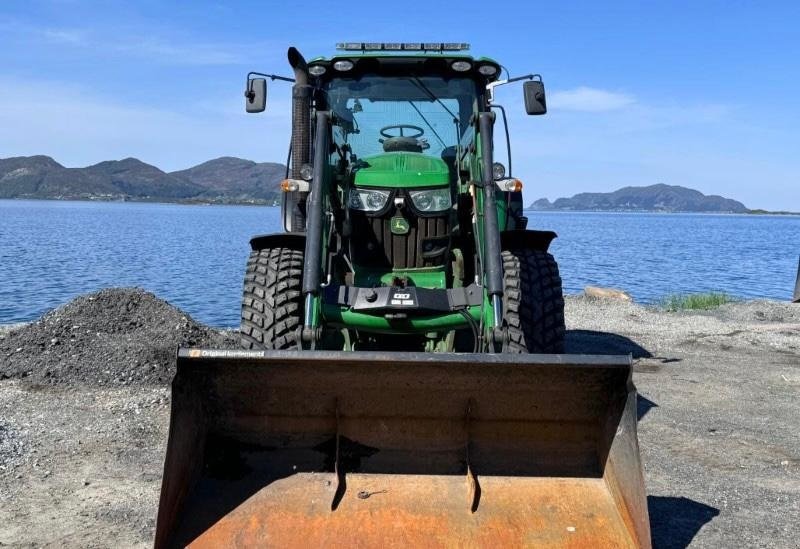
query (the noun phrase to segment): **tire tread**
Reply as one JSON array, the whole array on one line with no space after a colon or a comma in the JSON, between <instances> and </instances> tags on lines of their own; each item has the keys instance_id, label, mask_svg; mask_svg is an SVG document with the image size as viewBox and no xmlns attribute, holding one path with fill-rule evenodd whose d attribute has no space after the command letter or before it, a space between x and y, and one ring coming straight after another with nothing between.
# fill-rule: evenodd
<instances>
[{"instance_id":1,"label":"tire tread","mask_svg":"<svg viewBox=\"0 0 800 549\"><path fill-rule=\"evenodd\" d=\"M241 310L240 339L242 348L256 350L278 350L295 349L297 345L297 330L301 323L303 252L287 248L266 248L251 252L247 262Z\"/></svg>"},{"instance_id":2,"label":"tire tread","mask_svg":"<svg viewBox=\"0 0 800 549\"><path fill-rule=\"evenodd\" d=\"M524 249L502 251L502 257L504 272L504 317L508 326L508 341L504 350L510 353L563 353L565 336L564 305L561 280L556 262L551 254L537 250Z\"/></svg>"}]
</instances>

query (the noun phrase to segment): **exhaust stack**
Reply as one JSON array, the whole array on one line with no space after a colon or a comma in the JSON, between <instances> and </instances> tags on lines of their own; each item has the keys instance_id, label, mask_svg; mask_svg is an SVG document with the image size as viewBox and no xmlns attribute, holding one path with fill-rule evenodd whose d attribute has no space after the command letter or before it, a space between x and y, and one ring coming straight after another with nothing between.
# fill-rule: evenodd
<instances>
[{"instance_id":1,"label":"exhaust stack","mask_svg":"<svg viewBox=\"0 0 800 549\"><path fill-rule=\"evenodd\" d=\"M295 47L290 47L287 53L288 61L294 72L295 82L292 89L292 103L291 174L293 179L302 179L301 172L302 165L310 163L311 129L311 121L310 117L311 107L312 88L308 82L308 69L306 61L300 52ZM285 230L292 232L304 232L306 221L306 203L308 192L292 191L285 198L283 215Z\"/></svg>"}]
</instances>

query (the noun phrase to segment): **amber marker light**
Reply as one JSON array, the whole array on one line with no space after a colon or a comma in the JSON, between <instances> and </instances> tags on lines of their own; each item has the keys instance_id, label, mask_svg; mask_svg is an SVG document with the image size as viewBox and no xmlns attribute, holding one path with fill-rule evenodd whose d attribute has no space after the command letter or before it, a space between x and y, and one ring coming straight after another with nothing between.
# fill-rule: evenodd
<instances>
[{"instance_id":1,"label":"amber marker light","mask_svg":"<svg viewBox=\"0 0 800 549\"><path fill-rule=\"evenodd\" d=\"M502 179L495 182L498 189L505 192L521 192L523 188L523 183L521 180L514 178L507 179Z\"/></svg>"}]
</instances>

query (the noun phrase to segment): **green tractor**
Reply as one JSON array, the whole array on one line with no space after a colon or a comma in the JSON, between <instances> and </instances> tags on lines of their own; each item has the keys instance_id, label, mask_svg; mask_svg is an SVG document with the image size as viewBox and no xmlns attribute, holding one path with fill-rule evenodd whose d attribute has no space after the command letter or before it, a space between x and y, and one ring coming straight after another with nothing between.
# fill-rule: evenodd
<instances>
[{"instance_id":1,"label":"green tractor","mask_svg":"<svg viewBox=\"0 0 800 549\"><path fill-rule=\"evenodd\" d=\"M505 167L495 161L493 130L502 108L491 100L494 87L522 79L527 114L545 114L544 85L536 75L500 80L501 66L491 59L464 55L465 44L355 44L342 44L338 56L305 61L294 47L287 52L295 78L250 73L245 94L248 112L264 111L267 79L292 81L291 171L283 182L282 233L253 237L245 278L241 328L242 349L179 349L172 391L172 412L154 545L158 547L650 547L649 523L636 431L636 398L630 356L564 355L564 305L558 268L548 249L555 233L528 229L522 208L521 182L511 176L510 147Z\"/></svg>"},{"instance_id":2,"label":"green tractor","mask_svg":"<svg viewBox=\"0 0 800 549\"><path fill-rule=\"evenodd\" d=\"M504 110L491 102L493 87L523 78L527 114L546 113L544 87L538 75L499 81L502 67L491 59L463 55L464 44L339 44L340 55L306 62L295 48L288 53L294 71L291 176L283 182L283 220L286 233L255 237L246 273L241 328L243 346L249 349L306 349L563 353L564 331L563 302L558 266L548 251L554 232L529 230L522 209L522 185L495 158L493 130L498 111L506 124ZM247 88L247 109L252 112L265 110L266 80L251 73Z\"/></svg>"}]
</instances>

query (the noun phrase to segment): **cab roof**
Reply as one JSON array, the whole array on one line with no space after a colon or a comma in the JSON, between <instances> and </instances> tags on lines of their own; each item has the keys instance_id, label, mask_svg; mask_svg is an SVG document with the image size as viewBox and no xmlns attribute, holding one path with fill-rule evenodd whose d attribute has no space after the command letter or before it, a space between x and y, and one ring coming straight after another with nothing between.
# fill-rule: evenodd
<instances>
[{"instance_id":1,"label":"cab roof","mask_svg":"<svg viewBox=\"0 0 800 549\"><path fill-rule=\"evenodd\" d=\"M500 77L502 67L496 60L486 57L475 58L468 54L459 52L469 50L469 44L464 43L337 43L338 53L329 58L322 56L311 59L308 63L309 68L317 66L332 74L346 76L348 72L361 73L378 69L390 69L390 72L401 74L405 71L412 72L422 71L431 74L447 74L477 77L491 83ZM337 67L348 66L336 63L340 61L349 61L353 64L349 69L341 70Z\"/></svg>"}]
</instances>

